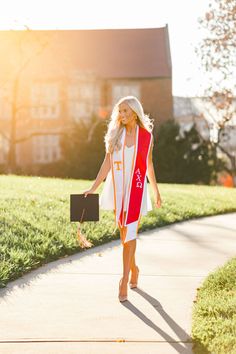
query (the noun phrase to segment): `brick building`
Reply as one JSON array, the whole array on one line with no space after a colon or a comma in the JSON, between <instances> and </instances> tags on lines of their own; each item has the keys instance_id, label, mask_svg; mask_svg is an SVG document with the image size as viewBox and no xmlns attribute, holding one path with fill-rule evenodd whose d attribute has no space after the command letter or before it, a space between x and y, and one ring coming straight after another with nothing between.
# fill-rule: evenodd
<instances>
[{"instance_id":1,"label":"brick building","mask_svg":"<svg viewBox=\"0 0 236 354\"><path fill-rule=\"evenodd\" d=\"M0 164L8 163L9 137L16 140L16 163L21 166L36 164L47 163L60 159L61 154L59 140L59 136L67 128L71 121L78 121L82 119L89 119L93 114L108 118L114 104L120 97L130 94L135 95L142 103L146 112L159 123L172 117L172 72L168 30L168 26L160 28L142 29L77 30L33 31L0 31L0 50L4 55L1 60L0 75Z\"/></svg>"}]
</instances>

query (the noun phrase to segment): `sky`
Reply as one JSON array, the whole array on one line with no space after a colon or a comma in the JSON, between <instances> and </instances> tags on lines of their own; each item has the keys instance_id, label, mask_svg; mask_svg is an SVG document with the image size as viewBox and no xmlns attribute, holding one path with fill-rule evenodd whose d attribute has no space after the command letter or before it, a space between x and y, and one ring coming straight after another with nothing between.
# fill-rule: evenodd
<instances>
[{"instance_id":1,"label":"sky","mask_svg":"<svg viewBox=\"0 0 236 354\"><path fill-rule=\"evenodd\" d=\"M8 1L0 0L0 4L4 1L4 5L1 6L0 21L0 30L13 29L23 30L27 26L32 29L84 29L135 28L150 28L161 27L168 24L172 64L172 92L174 96L190 96L201 95L203 91L205 77L200 67L200 61L194 51L200 40L203 32L199 27L198 18L203 16L207 9L208 5L208 0L123 0L116 1L112 0L9 0Z\"/></svg>"}]
</instances>

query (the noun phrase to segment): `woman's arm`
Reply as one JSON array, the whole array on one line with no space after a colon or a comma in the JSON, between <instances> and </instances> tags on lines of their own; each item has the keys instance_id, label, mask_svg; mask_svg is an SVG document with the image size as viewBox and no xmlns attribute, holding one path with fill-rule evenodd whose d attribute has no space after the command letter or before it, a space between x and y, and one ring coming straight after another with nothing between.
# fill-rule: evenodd
<instances>
[{"instance_id":1,"label":"woman's arm","mask_svg":"<svg viewBox=\"0 0 236 354\"><path fill-rule=\"evenodd\" d=\"M160 193L158 188L156 179L155 174L152 158L153 146L153 135L152 137L151 147L150 149L148 157L147 173L148 179L152 188L153 192L154 192L155 204L157 207L161 207L161 198Z\"/></svg>"},{"instance_id":2,"label":"woman's arm","mask_svg":"<svg viewBox=\"0 0 236 354\"><path fill-rule=\"evenodd\" d=\"M88 193L89 194L94 193L96 190L106 177L108 173L109 172L111 167L110 162L110 153L106 153L104 160L99 171L95 181L94 182L92 186L89 190L84 191L83 194L85 194L86 197Z\"/></svg>"}]
</instances>

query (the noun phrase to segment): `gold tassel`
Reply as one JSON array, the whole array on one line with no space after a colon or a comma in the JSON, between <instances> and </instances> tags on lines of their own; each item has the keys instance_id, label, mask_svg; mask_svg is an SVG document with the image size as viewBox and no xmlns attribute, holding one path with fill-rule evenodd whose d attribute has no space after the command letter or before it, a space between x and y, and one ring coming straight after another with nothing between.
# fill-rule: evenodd
<instances>
[{"instance_id":1,"label":"gold tassel","mask_svg":"<svg viewBox=\"0 0 236 354\"><path fill-rule=\"evenodd\" d=\"M87 248L89 248L94 245L82 234L80 224L81 226L83 218L85 210L85 209L84 207L82 214L79 225L78 226L77 233L77 237L79 244L79 245L82 249Z\"/></svg>"},{"instance_id":2,"label":"gold tassel","mask_svg":"<svg viewBox=\"0 0 236 354\"><path fill-rule=\"evenodd\" d=\"M79 246L84 249L85 248L89 248L93 246L93 244L88 240L87 239L81 231L80 225L79 224L77 231L77 238L79 242Z\"/></svg>"}]
</instances>

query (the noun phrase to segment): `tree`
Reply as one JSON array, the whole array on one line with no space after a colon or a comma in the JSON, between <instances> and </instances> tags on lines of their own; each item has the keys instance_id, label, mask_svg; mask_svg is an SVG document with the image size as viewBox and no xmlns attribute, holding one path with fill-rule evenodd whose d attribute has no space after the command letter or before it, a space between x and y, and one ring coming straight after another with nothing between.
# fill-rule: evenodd
<instances>
[{"instance_id":1,"label":"tree","mask_svg":"<svg viewBox=\"0 0 236 354\"><path fill-rule=\"evenodd\" d=\"M104 159L105 155L104 137L107 127L107 121L100 118L95 115L86 121L82 119L77 123L73 122L70 127L61 138L62 161L63 169L65 172L65 176L70 178L93 179L96 177L103 159Z\"/></svg>"},{"instance_id":2,"label":"tree","mask_svg":"<svg viewBox=\"0 0 236 354\"><path fill-rule=\"evenodd\" d=\"M189 183L208 184L215 183L217 178L217 172L221 171L224 165L216 156L216 147L202 139L197 130L195 125L188 131L180 132L180 127L178 123L172 120L162 123L154 137L155 141L153 154L154 166L158 181L168 183Z\"/></svg>"},{"instance_id":3,"label":"tree","mask_svg":"<svg viewBox=\"0 0 236 354\"><path fill-rule=\"evenodd\" d=\"M209 8L205 16L199 19L199 23L206 34L196 49L196 53L200 57L202 66L208 79L208 84L204 91L204 103L202 106L202 113L209 123L210 131L210 141L217 146L219 150L225 154L229 162L228 166L225 167L232 176L236 186L236 154L235 147L230 146L229 142L233 127L233 117L235 113L235 107L234 98L236 91L236 82L235 77L236 59L236 4L235 0L210 0Z\"/></svg>"},{"instance_id":4,"label":"tree","mask_svg":"<svg viewBox=\"0 0 236 354\"><path fill-rule=\"evenodd\" d=\"M35 57L39 56L48 44L48 36L42 35L37 34L26 26L26 30L21 32L15 31L15 33L12 32L11 40L12 40L10 47L14 48L14 52L15 56L12 61L11 83L12 91L12 95L8 97L8 101L11 107L11 113L10 129L9 134L7 134L1 130L0 133L8 142L9 146L8 157L8 166L7 164L8 173L16 172L16 144L24 141L30 139L34 135L39 135L42 133L33 133L25 135L24 137L18 138L16 130L18 117L19 113L22 109L29 108L24 105L21 101L19 97L19 90L21 89L21 85L22 75L29 64L33 61Z\"/></svg>"}]
</instances>

